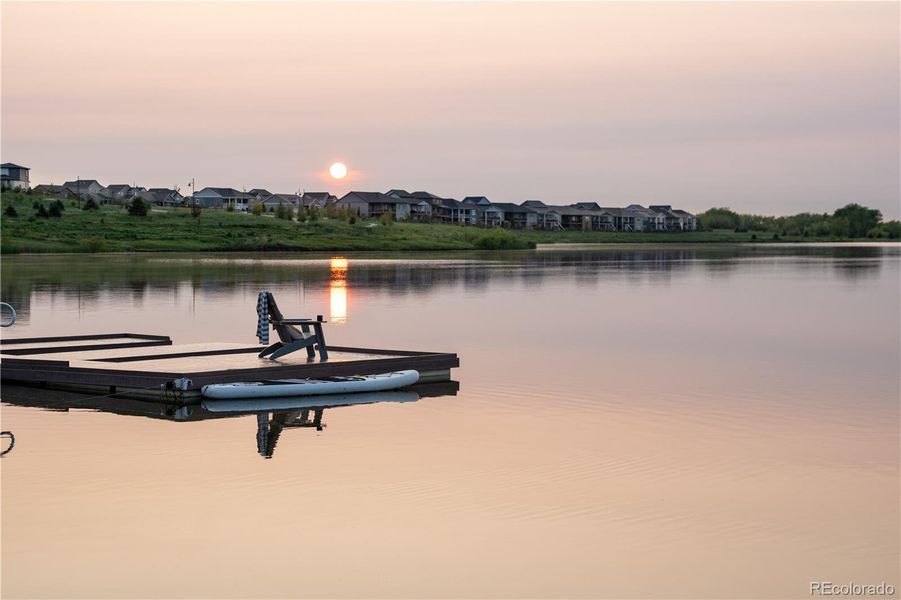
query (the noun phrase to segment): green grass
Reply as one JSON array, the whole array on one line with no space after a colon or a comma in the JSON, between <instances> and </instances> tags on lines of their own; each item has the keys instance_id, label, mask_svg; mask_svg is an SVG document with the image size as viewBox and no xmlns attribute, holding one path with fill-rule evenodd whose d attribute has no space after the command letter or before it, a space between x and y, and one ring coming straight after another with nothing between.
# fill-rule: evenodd
<instances>
[{"instance_id":1,"label":"green grass","mask_svg":"<svg viewBox=\"0 0 901 600\"><path fill-rule=\"evenodd\" d=\"M360 220L353 224L339 220L322 218L314 222L296 223L270 217L205 209L198 218L191 216L189 209L155 209L146 217L132 217L119 206L104 206L94 211L79 210L73 200L65 200L66 209L60 218L37 219L32 203L37 200L48 206L53 199L15 192L6 192L0 198L2 253L98 252L199 251L391 251L504 250L533 248L537 243L738 243L754 241L753 234L715 231L673 234L589 232L559 232L488 230L475 227L411 223L382 224L372 220ZM757 234L757 241L817 241L811 238L785 238L774 240L771 234ZM2 213L10 204L19 215L11 218Z\"/></svg>"}]
</instances>

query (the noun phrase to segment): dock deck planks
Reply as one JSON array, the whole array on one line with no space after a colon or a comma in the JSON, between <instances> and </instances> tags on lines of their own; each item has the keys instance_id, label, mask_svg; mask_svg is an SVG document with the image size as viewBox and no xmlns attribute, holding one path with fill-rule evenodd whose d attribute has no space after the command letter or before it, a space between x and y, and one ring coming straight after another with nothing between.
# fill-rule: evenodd
<instances>
[{"instance_id":1,"label":"dock deck planks","mask_svg":"<svg viewBox=\"0 0 901 600\"><path fill-rule=\"evenodd\" d=\"M162 393L162 388L177 379L190 380L186 395L197 395L202 385L243 381L370 374L407 369L419 370L423 381L445 381L450 379L450 369L460 366L457 354L444 353L329 346L329 360L310 359L303 353L295 353L275 361L257 358L261 347L230 343L213 343L173 345L168 337L137 334L102 334L95 336L70 336L63 338L6 339L0 347L0 377L4 381L58 387L142 393ZM11 352L27 347L27 354Z\"/></svg>"}]
</instances>

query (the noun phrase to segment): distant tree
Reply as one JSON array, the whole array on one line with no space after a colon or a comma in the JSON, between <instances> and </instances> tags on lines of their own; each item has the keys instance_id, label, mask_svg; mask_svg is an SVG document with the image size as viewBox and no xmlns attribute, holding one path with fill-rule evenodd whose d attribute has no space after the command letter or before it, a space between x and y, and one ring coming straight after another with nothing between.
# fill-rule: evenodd
<instances>
[{"instance_id":1,"label":"distant tree","mask_svg":"<svg viewBox=\"0 0 901 600\"><path fill-rule=\"evenodd\" d=\"M741 228L741 220L740 215L728 208L722 207L718 208L716 207L699 214L698 218L701 228L705 230L726 229L736 230Z\"/></svg>"},{"instance_id":2,"label":"distant tree","mask_svg":"<svg viewBox=\"0 0 901 600\"><path fill-rule=\"evenodd\" d=\"M297 215L298 221L303 222L307 220L308 214L307 208L301 203L298 208L298 213Z\"/></svg>"},{"instance_id":3,"label":"distant tree","mask_svg":"<svg viewBox=\"0 0 901 600\"><path fill-rule=\"evenodd\" d=\"M284 204L284 203L280 201L275 211L275 216L279 219L286 220L290 220L292 217L292 209Z\"/></svg>"},{"instance_id":4,"label":"distant tree","mask_svg":"<svg viewBox=\"0 0 901 600\"><path fill-rule=\"evenodd\" d=\"M62 210L63 210L60 206L60 204L56 202L52 202L49 206L48 213L49 217L58 218L62 216Z\"/></svg>"},{"instance_id":5,"label":"distant tree","mask_svg":"<svg viewBox=\"0 0 901 600\"><path fill-rule=\"evenodd\" d=\"M881 212L876 209L870 209L853 203L834 211L833 218L845 219L847 223L847 235L850 237L865 237L867 233L878 225L882 218Z\"/></svg>"},{"instance_id":6,"label":"distant tree","mask_svg":"<svg viewBox=\"0 0 901 600\"><path fill-rule=\"evenodd\" d=\"M3 214L7 217L14 218L18 216L18 214L13 205L9 204L6 208Z\"/></svg>"},{"instance_id":7,"label":"distant tree","mask_svg":"<svg viewBox=\"0 0 901 600\"><path fill-rule=\"evenodd\" d=\"M308 210L308 214L310 221L317 221L319 217L319 211L316 207L311 205Z\"/></svg>"},{"instance_id":8,"label":"distant tree","mask_svg":"<svg viewBox=\"0 0 901 600\"><path fill-rule=\"evenodd\" d=\"M131 202L128 206L128 212L131 216L135 216L142 217L147 216L148 212L147 204L141 197L137 196Z\"/></svg>"},{"instance_id":9,"label":"distant tree","mask_svg":"<svg viewBox=\"0 0 901 600\"><path fill-rule=\"evenodd\" d=\"M99 206L93 198L89 197L82 206L82 210L99 210Z\"/></svg>"},{"instance_id":10,"label":"distant tree","mask_svg":"<svg viewBox=\"0 0 901 600\"><path fill-rule=\"evenodd\" d=\"M43 219L49 218L50 215L45 207L42 203L38 203L37 209L35 215L35 216L39 218L45 218Z\"/></svg>"},{"instance_id":11,"label":"distant tree","mask_svg":"<svg viewBox=\"0 0 901 600\"><path fill-rule=\"evenodd\" d=\"M50 203L49 207L51 210L55 207L57 207L57 209L60 213L65 210L65 206L63 202L59 199L57 199Z\"/></svg>"}]
</instances>

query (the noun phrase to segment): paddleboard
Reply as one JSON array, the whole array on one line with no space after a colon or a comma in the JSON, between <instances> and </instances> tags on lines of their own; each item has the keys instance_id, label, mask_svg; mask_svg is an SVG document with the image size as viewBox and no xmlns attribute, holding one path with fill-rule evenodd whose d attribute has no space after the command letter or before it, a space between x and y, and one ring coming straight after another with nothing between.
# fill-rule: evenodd
<instances>
[{"instance_id":1,"label":"paddleboard","mask_svg":"<svg viewBox=\"0 0 901 600\"><path fill-rule=\"evenodd\" d=\"M230 399L224 400L206 399L202 400L202 407L209 412L218 413L254 413L262 411L283 411L312 408L332 408L352 405L388 402L414 402L419 400L419 394L414 391L393 390L391 391L311 396L246 399Z\"/></svg>"},{"instance_id":2,"label":"paddleboard","mask_svg":"<svg viewBox=\"0 0 901 600\"><path fill-rule=\"evenodd\" d=\"M254 382L243 382L205 385L201 389L202 397L212 399L241 399L303 396L383 391L396 389L414 384L419 380L419 373L413 369L389 373L354 377L333 377L325 379L291 379Z\"/></svg>"}]
</instances>

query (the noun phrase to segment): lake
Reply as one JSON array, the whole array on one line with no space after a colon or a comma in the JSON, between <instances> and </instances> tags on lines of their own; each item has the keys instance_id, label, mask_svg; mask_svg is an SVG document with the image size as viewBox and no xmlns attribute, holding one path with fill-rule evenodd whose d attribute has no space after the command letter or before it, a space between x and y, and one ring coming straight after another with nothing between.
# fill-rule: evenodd
<instances>
[{"instance_id":1,"label":"lake","mask_svg":"<svg viewBox=\"0 0 901 600\"><path fill-rule=\"evenodd\" d=\"M462 366L451 373L460 390L410 402L389 402L326 409L324 427L284 428L269 459L259 453L256 416L185 421L52 406L53 392L33 388L2 404L2 429L15 432L16 445L2 460L2 597L132 598L439 597L803 598L814 581L899 584L899 358L901 251L897 245L868 246L622 247L541 250L506 254L196 255L192 254L12 256L2 258L1 299L16 306L20 320L5 337L129 331L170 335L176 343L218 341L256 342L256 296L268 288L289 316L325 315L330 344L457 352Z\"/></svg>"}]
</instances>

